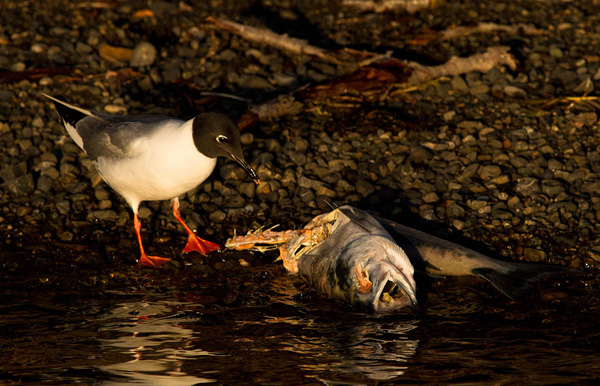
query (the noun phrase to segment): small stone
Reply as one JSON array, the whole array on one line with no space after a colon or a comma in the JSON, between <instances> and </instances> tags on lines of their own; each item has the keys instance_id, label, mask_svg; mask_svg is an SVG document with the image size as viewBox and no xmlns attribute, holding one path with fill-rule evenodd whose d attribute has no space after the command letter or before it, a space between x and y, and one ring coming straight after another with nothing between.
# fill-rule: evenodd
<instances>
[{"instance_id":1,"label":"small stone","mask_svg":"<svg viewBox=\"0 0 600 386\"><path fill-rule=\"evenodd\" d=\"M319 196L336 197L337 195L336 191L333 190L325 186L320 186L316 191L316 195Z\"/></svg>"},{"instance_id":2,"label":"small stone","mask_svg":"<svg viewBox=\"0 0 600 386\"><path fill-rule=\"evenodd\" d=\"M359 180L356 184L356 192L362 195L363 196L367 196L375 192L375 189L373 185L368 182L364 180Z\"/></svg>"},{"instance_id":3,"label":"small stone","mask_svg":"<svg viewBox=\"0 0 600 386\"><path fill-rule=\"evenodd\" d=\"M22 62L15 62L11 67L11 71L18 72L22 72L26 70L26 64Z\"/></svg>"},{"instance_id":4,"label":"small stone","mask_svg":"<svg viewBox=\"0 0 600 386\"><path fill-rule=\"evenodd\" d=\"M60 213L64 215L68 214L70 211L70 202L66 200L60 200L55 203L56 208L59 212Z\"/></svg>"},{"instance_id":5,"label":"small stone","mask_svg":"<svg viewBox=\"0 0 600 386\"><path fill-rule=\"evenodd\" d=\"M527 95L526 91L520 88L515 86L508 85L504 87L504 92L507 96L512 97L522 97Z\"/></svg>"},{"instance_id":6,"label":"small stone","mask_svg":"<svg viewBox=\"0 0 600 386\"><path fill-rule=\"evenodd\" d=\"M517 179L517 184L515 188L516 191L526 197L541 192L539 181L537 179L530 177L524 177Z\"/></svg>"},{"instance_id":7,"label":"small stone","mask_svg":"<svg viewBox=\"0 0 600 386\"><path fill-rule=\"evenodd\" d=\"M40 86L47 86L52 84L53 83L53 79L50 77L49 77L45 76L47 77L42 77L38 82Z\"/></svg>"},{"instance_id":8,"label":"small stone","mask_svg":"<svg viewBox=\"0 0 600 386\"><path fill-rule=\"evenodd\" d=\"M529 261L536 262L540 262L546 260L546 254L544 251L527 247L523 249L523 252L524 258Z\"/></svg>"},{"instance_id":9,"label":"small stone","mask_svg":"<svg viewBox=\"0 0 600 386\"><path fill-rule=\"evenodd\" d=\"M31 193L35 190L34 180L32 174L28 174L12 179L2 184L0 184L0 188L9 192L16 196L27 195Z\"/></svg>"},{"instance_id":10,"label":"small stone","mask_svg":"<svg viewBox=\"0 0 600 386\"><path fill-rule=\"evenodd\" d=\"M101 200L98 204L98 209L103 210L109 209L112 208L112 203L110 200L104 199L106 200Z\"/></svg>"},{"instance_id":11,"label":"small stone","mask_svg":"<svg viewBox=\"0 0 600 386\"><path fill-rule=\"evenodd\" d=\"M130 63L131 67L138 67L149 66L153 64L155 60L157 55L157 51L155 47L151 43L147 42L139 42L133 49L131 54Z\"/></svg>"},{"instance_id":12,"label":"small stone","mask_svg":"<svg viewBox=\"0 0 600 386\"><path fill-rule=\"evenodd\" d=\"M472 87L471 87L469 91L471 95L478 95L488 93L490 89L488 88L490 87L484 84L482 84Z\"/></svg>"},{"instance_id":13,"label":"small stone","mask_svg":"<svg viewBox=\"0 0 600 386\"><path fill-rule=\"evenodd\" d=\"M118 217L117 213L113 210L98 210L94 211L90 211L87 216L87 219L90 221L94 220L101 221L115 222L119 218Z\"/></svg>"},{"instance_id":14,"label":"small stone","mask_svg":"<svg viewBox=\"0 0 600 386\"><path fill-rule=\"evenodd\" d=\"M460 205L456 203L451 203L446 209L446 216L450 218L457 217L463 217L465 213L465 211Z\"/></svg>"},{"instance_id":15,"label":"small stone","mask_svg":"<svg viewBox=\"0 0 600 386\"><path fill-rule=\"evenodd\" d=\"M555 46L552 46L549 51L549 54L553 57L559 59L563 57L564 55L563 51L559 48Z\"/></svg>"},{"instance_id":16,"label":"small stone","mask_svg":"<svg viewBox=\"0 0 600 386\"><path fill-rule=\"evenodd\" d=\"M41 175L38 179L37 184L37 189L43 192L47 192L51 190L53 188L54 184L54 180L50 177L45 175Z\"/></svg>"},{"instance_id":17,"label":"small stone","mask_svg":"<svg viewBox=\"0 0 600 386\"><path fill-rule=\"evenodd\" d=\"M324 184L321 181L315 180L302 176L301 175L298 179L298 183L297 181L299 187L309 188L315 190L316 190Z\"/></svg>"},{"instance_id":18,"label":"small stone","mask_svg":"<svg viewBox=\"0 0 600 386\"><path fill-rule=\"evenodd\" d=\"M211 212L209 216L209 220L212 222L219 223L224 221L226 217L226 213L220 210L215 210Z\"/></svg>"},{"instance_id":19,"label":"small stone","mask_svg":"<svg viewBox=\"0 0 600 386\"><path fill-rule=\"evenodd\" d=\"M559 194L563 192L564 192L564 188L562 184L560 182L556 180L544 180L541 185L542 191L545 194L551 197L557 196Z\"/></svg>"},{"instance_id":20,"label":"small stone","mask_svg":"<svg viewBox=\"0 0 600 386\"><path fill-rule=\"evenodd\" d=\"M448 122L452 120L456 115L456 111L448 111L444 113L442 117L444 120L444 121Z\"/></svg>"},{"instance_id":21,"label":"small stone","mask_svg":"<svg viewBox=\"0 0 600 386\"><path fill-rule=\"evenodd\" d=\"M508 199L506 205L507 203L508 208L512 209L513 208L517 207L520 203L520 201L519 197L515 196L513 196Z\"/></svg>"},{"instance_id":22,"label":"small stone","mask_svg":"<svg viewBox=\"0 0 600 386\"><path fill-rule=\"evenodd\" d=\"M149 208L145 206L143 206L139 208L138 213L138 217L142 219L149 219L153 214L152 210Z\"/></svg>"},{"instance_id":23,"label":"small stone","mask_svg":"<svg viewBox=\"0 0 600 386\"><path fill-rule=\"evenodd\" d=\"M238 83L240 87L255 90L273 90L274 88L266 79L257 75L241 74L237 83Z\"/></svg>"},{"instance_id":24,"label":"small stone","mask_svg":"<svg viewBox=\"0 0 600 386\"><path fill-rule=\"evenodd\" d=\"M226 164L222 166L219 170L221 177L225 180L244 180L247 176L246 172L239 164L231 162Z\"/></svg>"},{"instance_id":25,"label":"small stone","mask_svg":"<svg viewBox=\"0 0 600 386\"><path fill-rule=\"evenodd\" d=\"M253 198L255 195L255 188L256 184L252 182L243 182L239 184L238 189L239 193L249 198Z\"/></svg>"},{"instance_id":26,"label":"small stone","mask_svg":"<svg viewBox=\"0 0 600 386\"><path fill-rule=\"evenodd\" d=\"M477 211L487 206L488 204L488 202L483 200L468 200L467 203L470 209Z\"/></svg>"},{"instance_id":27,"label":"small stone","mask_svg":"<svg viewBox=\"0 0 600 386\"><path fill-rule=\"evenodd\" d=\"M430 192L424 195L423 196L423 201L426 203L431 203L438 202L439 200L439 196L434 192Z\"/></svg>"},{"instance_id":28,"label":"small stone","mask_svg":"<svg viewBox=\"0 0 600 386\"><path fill-rule=\"evenodd\" d=\"M502 171L500 167L496 165L486 165L479 168L478 169L477 173L481 179L486 180L486 181L496 177L500 176Z\"/></svg>"},{"instance_id":29,"label":"small stone","mask_svg":"<svg viewBox=\"0 0 600 386\"><path fill-rule=\"evenodd\" d=\"M584 126L592 126L598 121L598 117L596 113L594 112L585 112L583 113L577 114L577 115L572 118L571 118L569 123L574 127L576 128L580 128Z\"/></svg>"},{"instance_id":30,"label":"small stone","mask_svg":"<svg viewBox=\"0 0 600 386\"><path fill-rule=\"evenodd\" d=\"M459 182L463 182L468 179L472 177L476 174L478 167L479 169L479 164L469 164L455 179Z\"/></svg>"},{"instance_id":31,"label":"small stone","mask_svg":"<svg viewBox=\"0 0 600 386\"><path fill-rule=\"evenodd\" d=\"M244 133L240 135L240 140L242 144L242 145L246 146L252 144L254 141L254 135L250 133Z\"/></svg>"},{"instance_id":32,"label":"small stone","mask_svg":"<svg viewBox=\"0 0 600 386\"><path fill-rule=\"evenodd\" d=\"M497 185L501 185L506 184L510 182L510 177L507 175L502 175L492 179L491 182Z\"/></svg>"},{"instance_id":33,"label":"small stone","mask_svg":"<svg viewBox=\"0 0 600 386\"><path fill-rule=\"evenodd\" d=\"M124 106L109 104L104 107L104 109L107 113L114 114L124 114L127 112L127 108Z\"/></svg>"},{"instance_id":34,"label":"small stone","mask_svg":"<svg viewBox=\"0 0 600 386\"><path fill-rule=\"evenodd\" d=\"M462 220L456 219L452 222L453 227L458 230L462 230L465 226L466 224Z\"/></svg>"},{"instance_id":35,"label":"small stone","mask_svg":"<svg viewBox=\"0 0 600 386\"><path fill-rule=\"evenodd\" d=\"M464 79L460 76L456 76L452 78L451 83L453 89L460 91L464 91L468 90L468 86Z\"/></svg>"}]
</instances>

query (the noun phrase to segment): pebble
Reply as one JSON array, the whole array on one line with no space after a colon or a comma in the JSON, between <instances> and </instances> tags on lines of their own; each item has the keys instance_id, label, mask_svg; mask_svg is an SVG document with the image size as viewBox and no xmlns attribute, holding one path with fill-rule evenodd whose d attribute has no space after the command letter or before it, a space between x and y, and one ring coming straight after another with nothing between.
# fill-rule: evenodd
<instances>
[{"instance_id":1,"label":"pebble","mask_svg":"<svg viewBox=\"0 0 600 386\"><path fill-rule=\"evenodd\" d=\"M538 180L534 178L530 177L517 178L517 184L515 190L519 193L524 196L532 196L533 194L540 193L541 191L540 185Z\"/></svg>"},{"instance_id":2,"label":"pebble","mask_svg":"<svg viewBox=\"0 0 600 386\"><path fill-rule=\"evenodd\" d=\"M157 54L157 50L151 43L147 42L139 42L133 49L131 54L130 63L131 67L138 67L151 66L155 62Z\"/></svg>"}]
</instances>

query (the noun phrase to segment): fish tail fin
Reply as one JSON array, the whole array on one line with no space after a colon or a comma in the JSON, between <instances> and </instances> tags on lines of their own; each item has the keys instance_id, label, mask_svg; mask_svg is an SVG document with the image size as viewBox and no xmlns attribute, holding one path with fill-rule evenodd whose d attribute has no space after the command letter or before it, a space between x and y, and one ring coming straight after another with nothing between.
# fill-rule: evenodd
<instances>
[{"instance_id":1,"label":"fish tail fin","mask_svg":"<svg viewBox=\"0 0 600 386\"><path fill-rule=\"evenodd\" d=\"M548 276L561 273L580 273L580 271L572 268L559 266L519 263L513 263L507 272L501 272L491 268L474 268L472 272L490 283L502 293L511 299L516 299L524 296L530 288L532 284L541 279Z\"/></svg>"}]
</instances>

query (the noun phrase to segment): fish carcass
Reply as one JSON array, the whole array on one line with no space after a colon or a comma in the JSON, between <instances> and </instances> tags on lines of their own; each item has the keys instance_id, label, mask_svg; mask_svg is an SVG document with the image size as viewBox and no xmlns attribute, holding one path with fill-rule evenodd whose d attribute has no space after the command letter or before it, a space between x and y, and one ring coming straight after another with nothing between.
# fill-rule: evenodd
<instances>
[{"instance_id":1,"label":"fish carcass","mask_svg":"<svg viewBox=\"0 0 600 386\"><path fill-rule=\"evenodd\" d=\"M279 245L280 257L285 267L290 273L299 275L317 290L328 297L371 309L376 312L387 312L417 304L416 293L416 285L413 277L414 269L408 257L376 219L364 211L348 206L344 206L312 219L303 229L279 232L267 231L229 239L226 243L226 247L232 249L251 249L260 250L266 245Z\"/></svg>"}]
</instances>

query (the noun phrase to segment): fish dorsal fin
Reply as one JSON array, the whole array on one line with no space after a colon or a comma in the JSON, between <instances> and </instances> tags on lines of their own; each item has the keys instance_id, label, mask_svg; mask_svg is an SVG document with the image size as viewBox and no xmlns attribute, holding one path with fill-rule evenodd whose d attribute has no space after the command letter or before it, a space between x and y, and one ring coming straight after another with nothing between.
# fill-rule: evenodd
<instances>
[{"instance_id":1,"label":"fish dorsal fin","mask_svg":"<svg viewBox=\"0 0 600 386\"><path fill-rule=\"evenodd\" d=\"M355 224L359 226L369 233L372 233L371 230L366 227L360 222L367 218L359 213L358 213L350 207L341 207L337 209L342 212L347 218Z\"/></svg>"}]
</instances>

